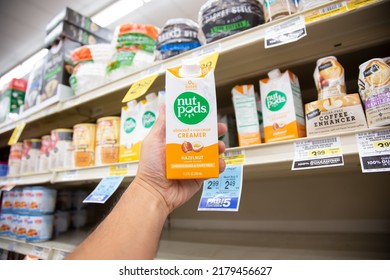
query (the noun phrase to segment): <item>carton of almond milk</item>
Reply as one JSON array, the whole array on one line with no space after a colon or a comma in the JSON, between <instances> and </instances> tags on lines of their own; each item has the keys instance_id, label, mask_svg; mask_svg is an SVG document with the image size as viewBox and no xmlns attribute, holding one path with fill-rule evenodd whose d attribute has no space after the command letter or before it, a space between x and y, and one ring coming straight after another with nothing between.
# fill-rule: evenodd
<instances>
[{"instance_id":1,"label":"carton of almond milk","mask_svg":"<svg viewBox=\"0 0 390 280\"><path fill-rule=\"evenodd\" d=\"M288 70L283 73L280 72L278 68L268 73L269 78L261 79L260 83L261 105L263 112L264 134L265 142L271 142L287 140L306 136L305 121L303 113L303 108L299 83L298 79L295 74Z\"/></svg>"}]
</instances>

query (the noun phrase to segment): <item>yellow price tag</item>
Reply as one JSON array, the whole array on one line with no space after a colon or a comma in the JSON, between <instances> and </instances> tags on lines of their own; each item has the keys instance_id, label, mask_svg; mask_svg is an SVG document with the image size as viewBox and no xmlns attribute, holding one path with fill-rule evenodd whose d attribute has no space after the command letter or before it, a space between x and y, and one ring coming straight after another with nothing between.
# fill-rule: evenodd
<instances>
[{"instance_id":1,"label":"yellow price tag","mask_svg":"<svg viewBox=\"0 0 390 280\"><path fill-rule=\"evenodd\" d=\"M374 148L377 149L381 149L390 148L390 140L388 139L389 140L385 140L375 141L373 144Z\"/></svg>"},{"instance_id":2,"label":"yellow price tag","mask_svg":"<svg viewBox=\"0 0 390 280\"><path fill-rule=\"evenodd\" d=\"M138 81L134 83L133 84L121 102L125 103L135 99L145 94L150 87L158 76L160 74L156 73Z\"/></svg>"},{"instance_id":3,"label":"yellow price tag","mask_svg":"<svg viewBox=\"0 0 390 280\"><path fill-rule=\"evenodd\" d=\"M237 151L230 151L226 152L222 155L221 156L225 161L226 165L243 165L245 161L245 156L243 152L244 151L239 150Z\"/></svg>"},{"instance_id":4,"label":"yellow price tag","mask_svg":"<svg viewBox=\"0 0 390 280\"><path fill-rule=\"evenodd\" d=\"M218 62L219 53L217 52L213 53L212 54L205 57L200 60L200 66L202 70L202 75L206 75L209 71L216 68L217 60Z\"/></svg>"},{"instance_id":5,"label":"yellow price tag","mask_svg":"<svg viewBox=\"0 0 390 280\"><path fill-rule=\"evenodd\" d=\"M340 154L341 150L340 151L340 147L336 147L332 148L317 149L309 150L308 152L308 156L311 157L317 157L331 155Z\"/></svg>"},{"instance_id":6,"label":"yellow price tag","mask_svg":"<svg viewBox=\"0 0 390 280\"><path fill-rule=\"evenodd\" d=\"M109 172L109 176L126 176L128 173L128 168L126 164L124 165L119 165L111 166Z\"/></svg>"},{"instance_id":7,"label":"yellow price tag","mask_svg":"<svg viewBox=\"0 0 390 280\"><path fill-rule=\"evenodd\" d=\"M379 0L353 0L349 2L348 3L348 9L351 10L364 6L371 4L378 1Z\"/></svg>"},{"instance_id":8,"label":"yellow price tag","mask_svg":"<svg viewBox=\"0 0 390 280\"><path fill-rule=\"evenodd\" d=\"M25 128L26 124L25 122L21 122L23 123L19 123L15 128L8 142L8 145L12 145L17 143L22 133L24 128Z\"/></svg>"},{"instance_id":9,"label":"yellow price tag","mask_svg":"<svg viewBox=\"0 0 390 280\"><path fill-rule=\"evenodd\" d=\"M337 14L343 13L348 11L347 4L343 0L343 2L332 4L328 6L312 11L305 15L305 21L306 23L320 20L331 17Z\"/></svg>"}]
</instances>

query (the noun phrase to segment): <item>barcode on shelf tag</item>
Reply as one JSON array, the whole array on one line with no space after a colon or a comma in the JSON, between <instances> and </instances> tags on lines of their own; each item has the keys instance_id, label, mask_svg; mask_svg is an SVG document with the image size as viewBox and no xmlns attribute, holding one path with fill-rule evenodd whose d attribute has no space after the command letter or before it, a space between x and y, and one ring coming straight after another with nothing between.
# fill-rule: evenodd
<instances>
[{"instance_id":1,"label":"barcode on shelf tag","mask_svg":"<svg viewBox=\"0 0 390 280\"><path fill-rule=\"evenodd\" d=\"M243 150L234 150L232 151L227 151L221 156L225 161L226 165L243 165L245 162L245 151Z\"/></svg>"},{"instance_id":2,"label":"barcode on shelf tag","mask_svg":"<svg viewBox=\"0 0 390 280\"><path fill-rule=\"evenodd\" d=\"M206 180L204 181L202 195L198 207L198 211L227 211L231 212L233 211L237 212L239 208L242 187L243 171L243 165L228 165L223 173L220 174L219 178Z\"/></svg>"},{"instance_id":3,"label":"barcode on shelf tag","mask_svg":"<svg viewBox=\"0 0 390 280\"><path fill-rule=\"evenodd\" d=\"M307 140L295 141L294 146L295 156L292 165L292 170L300 170L316 168L322 168L329 167L340 166L344 165L344 161L342 152L341 145L340 137L330 137L328 138L324 138L311 140Z\"/></svg>"},{"instance_id":4,"label":"barcode on shelf tag","mask_svg":"<svg viewBox=\"0 0 390 280\"><path fill-rule=\"evenodd\" d=\"M385 130L365 132L355 134L358 147L361 166L363 173L376 172L381 172L390 171L390 129Z\"/></svg>"},{"instance_id":5,"label":"barcode on shelf tag","mask_svg":"<svg viewBox=\"0 0 390 280\"><path fill-rule=\"evenodd\" d=\"M109 176L125 176L127 175L129 170L128 165L129 164L118 164L120 165L115 165L110 167L109 174Z\"/></svg>"},{"instance_id":6,"label":"barcode on shelf tag","mask_svg":"<svg viewBox=\"0 0 390 280\"><path fill-rule=\"evenodd\" d=\"M83 203L98 203L102 204L106 202L116 190L117 189L124 178L123 176L109 176L111 177L106 177L102 179L95 189L88 195L86 199L84 199Z\"/></svg>"},{"instance_id":7,"label":"barcode on shelf tag","mask_svg":"<svg viewBox=\"0 0 390 280\"><path fill-rule=\"evenodd\" d=\"M343 2L332 4L328 6L314 10L310 12L305 15L305 21L306 23L324 19L325 18L331 17L338 14L348 11L347 1L343 1Z\"/></svg>"},{"instance_id":8,"label":"barcode on shelf tag","mask_svg":"<svg viewBox=\"0 0 390 280\"><path fill-rule=\"evenodd\" d=\"M30 254L32 256L38 257L39 259L43 259L44 257L45 251L43 247L33 246L31 251Z\"/></svg>"},{"instance_id":9,"label":"barcode on shelf tag","mask_svg":"<svg viewBox=\"0 0 390 280\"><path fill-rule=\"evenodd\" d=\"M306 36L307 35L305 21L304 17L300 15L287 20L269 27L265 29L265 35L264 40L265 48L269 48L278 46L294 42Z\"/></svg>"}]
</instances>

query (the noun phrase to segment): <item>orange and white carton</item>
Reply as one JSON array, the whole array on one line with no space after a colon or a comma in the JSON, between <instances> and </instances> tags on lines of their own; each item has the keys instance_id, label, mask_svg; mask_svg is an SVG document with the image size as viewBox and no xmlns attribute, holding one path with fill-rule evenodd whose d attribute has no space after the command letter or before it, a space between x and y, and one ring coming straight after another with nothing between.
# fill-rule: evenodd
<instances>
[{"instance_id":1,"label":"orange and white carton","mask_svg":"<svg viewBox=\"0 0 390 280\"><path fill-rule=\"evenodd\" d=\"M304 113L300 89L298 78L295 74L288 70L283 73L280 72L278 68L268 73L269 78L261 79L260 82L260 87L264 127L264 134L265 142L274 142L297 138L306 136Z\"/></svg>"},{"instance_id":2,"label":"orange and white carton","mask_svg":"<svg viewBox=\"0 0 390 280\"><path fill-rule=\"evenodd\" d=\"M216 93L214 75L214 68L209 67L201 69L199 63L192 61L185 61L181 67L167 69L166 76L166 175L168 179L218 178L219 174L219 163L217 119Z\"/></svg>"},{"instance_id":3,"label":"orange and white carton","mask_svg":"<svg viewBox=\"0 0 390 280\"><path fill-rule=\"evenodd\" d=\"M232 90L232 96L236 119L238 135L239 146L246 146L261 143L261 139L259 123L255 96L254 85L251 84L247 85L239 85L235 86Z\"/></svg>"}]
</instances>

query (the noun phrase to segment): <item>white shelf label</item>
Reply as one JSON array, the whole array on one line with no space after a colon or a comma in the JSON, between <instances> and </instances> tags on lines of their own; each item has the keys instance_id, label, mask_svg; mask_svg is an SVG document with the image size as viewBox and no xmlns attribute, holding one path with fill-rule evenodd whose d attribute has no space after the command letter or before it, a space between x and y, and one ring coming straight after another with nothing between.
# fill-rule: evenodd
<instances>
[{"instance_id":1,"label":"white shelf label","mask_svg":"<svg viewBox=\"0 0 390 280\"><path fill-rule=\"evenodd\" d=\"M99 203L104 204L109 198L116 190L117 189L124 178L123 176L113 176L109 177L106 177L102 179L98 185L92 192L83 202L84 203Z\"/></svg>"},{"instance_id":2,"label":"white shelf label","mask_svg":"<svg viewBox=\"0 0 390 280\"><path fill-rule=\"evenodd\" d=\"M374 172L381 172L390 171L390 129L387 130L358 133L357 132L356 137L359 151L359 155L361 164L362 171L363 173Z\"/></svg>"},{"instance_id":3,"label":"white shelf label","mask_svg":"<svg viewBox=\"0 0 390 280\"><path fill-rule=\"evenodd\" d=\"M76 179L78 175L78 171L76 170L67 170L69 171L65 171L63 177L64 180L71 180Z\"/></svg>"},{"instance_id":4,"label":"white shelf label","mask_svg":"<svg viewBox=\"0 0 390 280\"><path fill-rule=\"evenodd\" d=\"M295 155L294 160L292 166L292 170L299 170L317 168L322 168L329 167L340 166L344 165L343 155L342 154L340 137L332 137L328 138L324 138L313 140L307 140L297 141L294 143L295 151Z\"/></svg>"},{"instance_id":5,"label":"white shelf label","mask_svg":"<svg viewBox=\"0 0 390 280\"><path fill-rule=\"evenodd\" d=\"M31 251L29 255L34 256L40 259L44 259L45 251L43 247L33 246Z\"/></svg>"},{"instance_id":6,"label":"white shelf label","mask_svg":"<svg viewBox=\"0 0 390 280\"><path fill-rule=\"evenodd\" d=\"M202 195L198 207L198 211L238 211L239 207L240 199L241 195L243 172L243 165L228 165L223 173L220 174L219 178L206 180L204 182Z\"/></svg>"},{"instance_id":7,"label":"white shelf label","mask_svg":"<svg viewBox=\"0 0 390 280\"><path fill-rule=\"evenodd\" d=\"M270 48L297 41L307 35L305 23L305 20L303 16L297 16L272 26L265 29L265 36L264 40L265 48Z\"/></svg>"}]
</instances>

